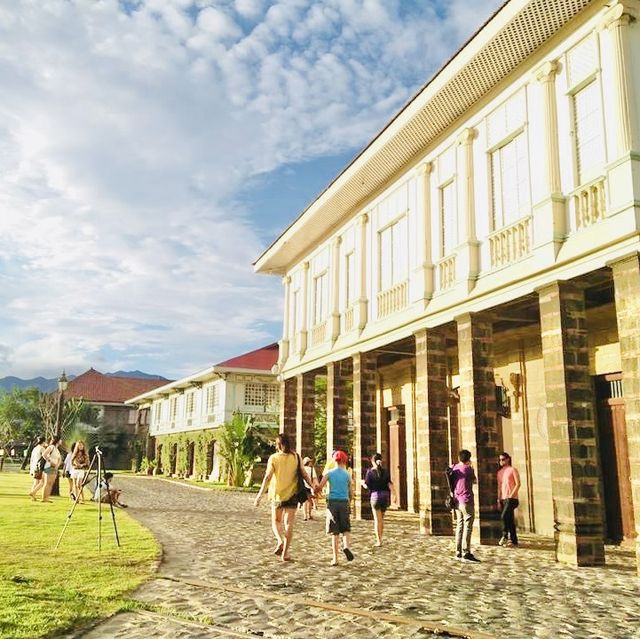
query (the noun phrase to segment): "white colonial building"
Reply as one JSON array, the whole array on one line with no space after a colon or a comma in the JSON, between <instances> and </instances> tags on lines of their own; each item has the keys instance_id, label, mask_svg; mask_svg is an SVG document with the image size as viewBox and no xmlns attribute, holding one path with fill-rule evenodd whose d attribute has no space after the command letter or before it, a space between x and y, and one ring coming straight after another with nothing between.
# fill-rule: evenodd
<instances>
[{"instance_id":1,"label":"white colonial building","mask_svg":"<svg viewBox=\"0 0 640 639\"><path fill-rule=\"evenodd\" d=\"M285 309L279 368L282 381L281 422L303 451L312 441L313 376L327 375L328 448L352 445L356 473L362 472L368 454L381 449L400 490L400 507L419 514L423 531L433 534L450 533L443 468L461 446L472 450L479 478L476 535L484 544L498 540L495 473L499 450L510 450L523 478L519 525L526 530L556 537L558 558L580 565L604 562L603 540L634 540L640 520L640 240L640 1L630 0L515 0L507 1L258 259L255 270L283 277ZM358 514L367 515L366 496L357 494Z\"/></svg>"},{"instance_id":2,"label":"white colonial building","mask_svg":"<svg viewBox=\"0 0 640 639\"><path fill-rule=\"evenodd\" d=\"M271 369L278 360L278 344L271 345L227 360L194 374L158 387L128 400L127 404L134 405L141 411L148 411L149 435L152 439L155 456L164 472L174 475L209 478L217 481L220 477L220 462L217 452L217 433L221 425L232 420L236 412L248 418L257 426L277 429L279 409L279 385Z\"/></svg>"}]
</instances>

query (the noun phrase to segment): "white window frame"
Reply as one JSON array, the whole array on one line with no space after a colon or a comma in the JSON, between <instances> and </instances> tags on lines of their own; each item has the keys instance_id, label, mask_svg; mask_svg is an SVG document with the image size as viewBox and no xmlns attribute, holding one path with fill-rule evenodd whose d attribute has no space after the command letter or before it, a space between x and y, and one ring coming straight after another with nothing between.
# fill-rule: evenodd
<instances>
[{"instance_id":1,"label":"white window frame","mask_svg":"<svg viewBox=\"0 0 640 639\"><path fill-rule=\"evenodd\" d=\"M576 187L586 184L603 174L607 159L606 136L604 122L604 108L602 96L602 89L599 70L596 70L569 90L568 94L570 102L572 144L574 159L574 178ZM589 115L597 120L599 143L600 161L588 166L586 170L581 169L581 156L589 157L590 153L581 153L582 146L579 137L579 129L577 97L591 86L594 90L597 98L589 102L597 106L597 112L593 112Z\"/></svg>"},{"instance_id":2,"label":"white window frame","mask_svg":"<svg viewBox=\"0 0 640 639\"><path fill-rule=\"evenodd\" d=\"M328 270L326 269L313 277L313 296L314 300L313 313L313 325L315 326L321 324L328 316L328 285L329 283Z\"/></svg>"},{"instance_id":3,"label":"white window frame","mask_svg":"<svg viewBox=\"0 0 640 639\"><path fill-rule=\"evenodd\" d=\"M526 128L523 126L518 128L488 151L491 197L491 213L490 226L492 231L496 231L506 227L531 214L531 180L529 158L529 147ZM514 214L505 202L507 190L514 180L503 180L506 171L505 167L506 163L515 168L516 174L516 180L515 199L517 203ZM515 162L504 158L505 151L515 144ZM518 163L521 157L523 160L523 164ZM521 179L521 172L524 176L524 180ZM506 190L504 182L508 182ZM519 186L524 183L522 190Z\"/></svg>"},{"instance_id":4,"label":"white window frame","mask_svg":"<svg viewBox=\"0 0 640 639\"><path fill-rule=\"evenodd\" d=\"M212 384L207 387L206 392L206 409L207 415L212 415L216 413L218 408L219 400L218 394L218 389L216 384Z\"/></svg>"},{"instance_id":5,"label":"white window frame","mask_svg":"<svg viewBox=\"0 0 640 639\"><path fill-rule=\"evenodd\" d=\"M378 230L378 291L382 292L390 289L404 281L408 278L408 255L409 251L408 242L408 223L407 214L403 213L388 224ZM388 260L385 254L385 240L388 235ZM386 265L389 271L383 270Z\"/></svg>"},{"instance_id":6,"label":"white window frame","mask_svg":"<svg viewBox=\"0 0 640 639\"><path fill-rule=\"evenodd\" d=\"M353 305L356 300L356 274L355 270L356 266L355 251L351 249L344 257L344 280L345 302L345 311Z\"/></svg>"}]
</instances>

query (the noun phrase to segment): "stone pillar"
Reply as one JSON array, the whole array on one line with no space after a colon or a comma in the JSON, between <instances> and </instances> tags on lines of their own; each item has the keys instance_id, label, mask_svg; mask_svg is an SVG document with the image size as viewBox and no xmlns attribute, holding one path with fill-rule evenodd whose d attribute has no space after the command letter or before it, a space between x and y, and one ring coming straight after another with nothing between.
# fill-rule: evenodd
<instances>
[{"instance_id":1,"label":"stone pillar","mask_svg":"<svg viewBox=\"0 0 640 639\"><path fill-rule=\"evenodd\" d=\"M308 456L313 458L314 446L315 397L315 372L296 375L296 384L297 388L296 399L296 451L303 457Z\"/></svg>"},{"instance_id":2,"label":"stone pillar","mask_svg":"<svg viewBox=\"0 0 640 639\"><path fill-rule=\"evenodd\" d=\"M362 331L367 324L368 316L367 279L367 233L368 215L365 213L359 217L359 257L358 282L359 295L357 303L357 307L358 317L357 324L359 331Z\"/></svg>"},{"instance_id":3,"label":"stone pillar","mask_svg":"<svg viewBox=\"0 0 640 639\"><path fill-rule=\"evenodd\" d=\"M346 371L348 360L333 362L327 363L327 407L326 411L327 427L327 460L331 459L333 451L339 449L347 451L348 445L348 416L347 383L350 370Z\"/></svg>"},{"instance_id":4,"label":"stone pillar","mask_svg":"<svg viewBox=\"0 0 640 639\"><path fill-rule=\"evenodd\" d=\"M542 347L547 408L552 489L556 522L556 560L577 566L603 565L604 561L603 530L603 507L599 460L593 411L593 396L589 368L584 292L570 282L556 282L538 290L540 307Z\"/></svg>"},{"instance_id":5,"label":"stone pillar","mask_svg":"<svg viewBox=\"0 0 640 639\"><path fill-rule=\"evenodd\" d=\"M459 367L460 379L460 427L462 446L470 451L477 478L477 484L474 488L476 520L474 524L474 543L496 544L501 535L501 524L497 507L497 459L502 446L500 429L497 421L493 361L493 342L492 323L490 318L473 314L466 314L457 318Z\"/></svg>"},{"instance_id":6,"label":"stone pillar","mask_svg":"<svg viewBox=\"0 0 640 639\"><path fill-rule=\"evenodd\" d=\"M557 117L556 78L559 67L558 62L554 60L546 62L534 72L534 79L540 83L542 89L543 109L543 129L540 133L544 141L544 161L540 163L545 175L545 194L542 200L533 206L534 247L543 251L548 248L554 261L566 235L566 202L562 193L560 167L558 123Z\"/></svg>"},{"instance_id":7,"label":"stone pillar","mask_svg":"<svg viewBox=\"0 0 640 639\"><path fill-rule=\"evenodd\" d=\"M290 438L292 447L295 447L296 441L296 395L297 387L295 378L291 378L280 381L280 413L279 432L284 433Z\"/></svg>"},{"instance_id":8,"label":"stone pillar","mask_svg":"<svg viewBox=\"0 0 640 639\"><path fill-rule=\"evenodd\" d=\"M431 245L432 234L431 229L431 174L433 170L433 163L429 162L421 165L416 169L418 205L417 232L417 261L414 280L417 289L411 299L418 300L422 299L425 307L433 296L434 286L434 269Z\"/></svg>"},{"instance_id":9,"label":"stone pillar","mask_svg":"<svg viewBox=\"0 0 640 639\"><path fill-rule=\"evenodd\" d=\"M459 174L458 203L460 236L456 260L456 271L457 279L465 281L465 288L468 292L474 287L479 270L479 243L476 236L473 153L473 142L477 136L477 131L472 128L466 128L458 137L457 141L461 150L461 158Z\"/></svg>"},{"instance_id":10,"label":"stone pillar","mask_svg":"<svg viewBox=\"0 0 640 639\"><path fill-rule=\"evenodd\" d=\"M370 353L358 353L353 356L353 423L354 427L353 454L353 459L355 502L355 514L357 519L371 519L372 517L368 491L362 489L361 482L364 477L364 471L368 467L370 455L375 452L376 440L376 401L377 375L376 356Z\"/></svg>"},{"instance_id":11,"label":"stone pillar","mask_svg":"<svg viewBox=\"0 0 640 639\"><path fill-rule=\"evenodd\" d=\"M610 265L613 272L617 323L622 363L624 398L631 485L636 535L636 554L638 571L640 574L640 262L639 255L636 253Z\"/></svg>"},{"instance_id":12,"label":"stone pillar","mask_svg":"<svg viewBox=\"0 0 640 639\"><path fill-rule=\"evenodd\" d=\"M444 501L449 493L445 470L448 465L448 409L446 338L444 332L438 329L423 329L415 333L416 363L415 393L417 429L417 460L419 495L420 528L422 533L436 535L448 535L452 533L452 522L451 513L444 507Z\"/></svg>"}]
</instances>

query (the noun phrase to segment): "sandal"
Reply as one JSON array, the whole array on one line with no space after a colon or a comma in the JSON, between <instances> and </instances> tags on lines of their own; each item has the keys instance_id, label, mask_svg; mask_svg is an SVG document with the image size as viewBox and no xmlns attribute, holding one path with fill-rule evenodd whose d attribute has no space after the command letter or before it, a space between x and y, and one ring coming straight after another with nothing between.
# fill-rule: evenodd
<instances>
[{"instance_id":1,"label":"sandal","mask_svg":"<svg viewBox=\"0 0 640 639\"><path fill-rule=\"evenodd\" d=\"M279 556L281 555L283 551L284 545L285 544L281 543L277 545L273 552L274 555Z\"/></svg>"}]
</instances>

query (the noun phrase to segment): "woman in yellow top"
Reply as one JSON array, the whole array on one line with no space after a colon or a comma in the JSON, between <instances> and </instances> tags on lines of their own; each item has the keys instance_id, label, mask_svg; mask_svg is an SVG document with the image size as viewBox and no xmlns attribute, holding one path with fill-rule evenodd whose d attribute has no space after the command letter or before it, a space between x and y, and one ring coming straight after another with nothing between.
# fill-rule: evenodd
<instances>
[{"instance_id":1,"label":"woman in yellow top","mask_svg":"<svg viewBox=\"0 0 640 639\"><path fill-rule=\"evenodd\" d=\"M291 449L290 440L286 434L280 433L276 439L276 452L269 458L265 475L260 489L255 499L255 507L259 505L267 486L269 498L272 503L272 529L278 543L273 553L280 556L282 561L289 561L293 530L298 503L297 497L298 477L298 468L304 480L311 486L316 484L312 481L302 463L300 456Z\"/></svg>"}]
</instances>

